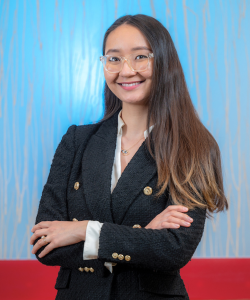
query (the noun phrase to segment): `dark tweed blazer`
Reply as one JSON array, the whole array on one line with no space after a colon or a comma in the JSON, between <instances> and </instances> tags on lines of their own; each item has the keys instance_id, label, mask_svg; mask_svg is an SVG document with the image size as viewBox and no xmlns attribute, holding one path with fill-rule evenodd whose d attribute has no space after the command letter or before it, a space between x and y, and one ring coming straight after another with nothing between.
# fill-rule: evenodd
<instances>
[{"instance_id":1,"label":"dark tweed blazer","mask_svg":"<svg viewBox=\"0 0 250 300\"><path fill-rule=\"evenodd\" d=\"M171 197L168 192L157 200L154 196L156 192L157 176L156 164L143 143L122 174L112 194L110 190L112 169L115 152L117 133L117 113L109 119L94 125L71 126L63 137L56 151L52 164L47 182L44 187L37 216L36 223L48 220L96 220L104 223L100 235L98 259L88 260L83 260L83 252L84 242L55 249L43 258L36 257L42 263L50 266L61 265L55 287L58 291L56 299L75 300L81 299L120 300L161 299L189 299L183 282L179 270L189 262L202 236L207 211L200 209L196 209L187 213L194 219L191 227L187 228L154 230L142 228L132 228L136 223L144 227L158 214L171 204ZM131 256L131 261L121 260L111 257L115 253ZM109 273L103 262L113 262L118 264L113 267L113 273ZM143 189L149 185L153 191L152 195L145 195ZM93 268L94 272L83 271L84 267ZM75 182L79 182L79 190L74 188Z\"/></svg>"}]
</instances>

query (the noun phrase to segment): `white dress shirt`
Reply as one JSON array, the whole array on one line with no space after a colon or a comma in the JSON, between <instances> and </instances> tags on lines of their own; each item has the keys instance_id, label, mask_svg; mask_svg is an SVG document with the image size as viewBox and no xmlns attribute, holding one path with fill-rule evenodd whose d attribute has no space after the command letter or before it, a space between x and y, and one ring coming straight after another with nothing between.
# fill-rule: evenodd
<instances>
[{"instance_id":1,"label":"white dress shirt","mask_svg":"<svg viewBox=\"0 0 250 300\"><path fill-rule=\"evenodd\" d=\"M99 239L101 228L103 224L98 221L93 221L89 220L86 230L86 235L84 247L83 252L83 259L85 260L98 259ZM122 128L125 124L122 119L120 115L121 115L121 110L118 116L118 127L117 134L116 147L114 161L112 170L111 185L111 193L112 193L121 175L121 144L122 132ZM105 262L104 264L112 274L112 262ZM144 133L145 140L148 135L147 129ZM149 133L153 129L153 125L149 129Z\"/></svg>"}]
</instances>

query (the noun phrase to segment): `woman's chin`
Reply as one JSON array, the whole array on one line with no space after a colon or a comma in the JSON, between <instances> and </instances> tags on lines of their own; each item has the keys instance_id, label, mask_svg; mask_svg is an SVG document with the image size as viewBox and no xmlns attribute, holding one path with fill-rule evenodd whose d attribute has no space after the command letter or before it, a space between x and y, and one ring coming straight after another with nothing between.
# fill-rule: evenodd
<instances>
[{"instance_id":1,"label":"woman's chin","mask_svg":"<svg viewBox=\"0 0 250 300\"><path fill-rule=\"evenodd\" d=\"M123 105L129 104L134 105L132 104L137 105L141 105L146 103L145 98L138 98L136 99L132 98L134 99L126 98L118 98L122 101Z\"/></svg>"}]
</instances>

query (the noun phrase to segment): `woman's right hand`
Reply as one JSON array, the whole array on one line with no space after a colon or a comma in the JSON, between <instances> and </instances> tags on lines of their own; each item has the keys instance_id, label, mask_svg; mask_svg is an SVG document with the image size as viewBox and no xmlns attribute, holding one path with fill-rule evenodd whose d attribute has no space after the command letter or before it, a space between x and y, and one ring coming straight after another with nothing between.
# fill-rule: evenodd
<instances>
[{"instance_id":1,"label":"woman's right hand","mask_svg":"<svg viewBox=\"0 0 250 300\"><path fill-rule=\"evenodd\" d=\"M148 229L158 229L169 228L176 229L182 226L186 227L190 227L193 221L192 217L191 219L187 214L185 214L188 210L189 209L185 207L180 205L170 205L153 219L145 228Z\"/></svg>"}]
</instances>

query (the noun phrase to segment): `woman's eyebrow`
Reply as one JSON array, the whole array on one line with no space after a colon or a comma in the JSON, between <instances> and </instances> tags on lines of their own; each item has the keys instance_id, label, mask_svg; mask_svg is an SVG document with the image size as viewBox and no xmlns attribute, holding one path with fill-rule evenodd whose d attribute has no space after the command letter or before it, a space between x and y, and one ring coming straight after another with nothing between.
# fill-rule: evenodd
<instances>
[{"instance_id":1,"label":"woman's eyebrow","mask_svg":"<svg viewBox=\"0 0 250 300\"><path fill-rule=\"evenodd\" d=\"M131 51L142 50L147 50L152 51L152 50L145 46L140 46L132 48L131 47ZM111 52L120 52L120 50L118 49L109 49L106 54L106 55Z\"/></svg>"}]
</instances>

